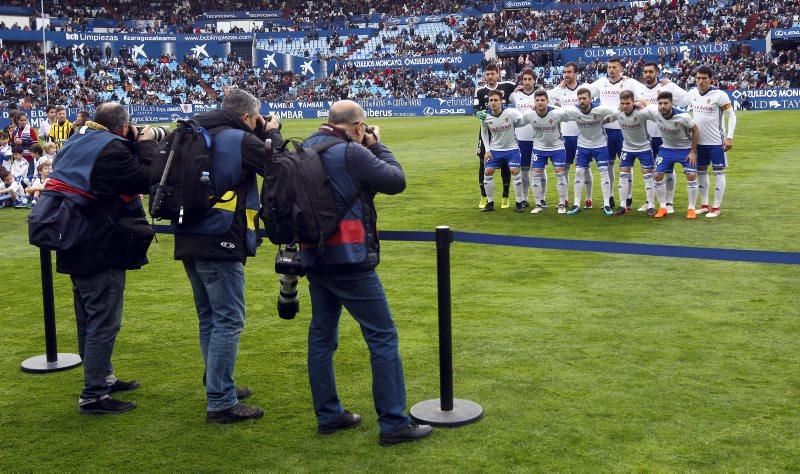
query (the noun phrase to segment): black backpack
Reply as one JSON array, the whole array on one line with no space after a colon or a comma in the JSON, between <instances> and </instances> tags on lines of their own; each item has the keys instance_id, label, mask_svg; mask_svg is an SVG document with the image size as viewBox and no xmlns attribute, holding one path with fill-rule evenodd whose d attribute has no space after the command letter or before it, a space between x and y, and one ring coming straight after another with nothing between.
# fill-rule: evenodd
<instances>
[{"instance_id":1,"label":"black backpack","mask_svg":"<svg viewBox=\"0 0 800 474\"><path fill-rule=\"evenodd\" d=\"M212 136L194 120L179 120L177 128L162 142L160 152L151 165L151 187L149 213L154 219L168 219L180 224L190 224L201 220L220 199L214 195L211 173L211 158Z\"/></svg>"},{"instance_id":2,"label":"black backpack","mask_svg":"<svg viewBox=\"0 0 800 474\"><path fill-rule=\"evenodd\" d=\"M305 146L295 141L286 141L275 150L271 158L265 166L261 198L260 218L264 221L266 234L273 244L288 244L305 243L317 245L321 249L324 241L337 232L339 222L347 208L342 213L337 212L329 177L326 173L319 154L331 147L344 141L337 138L324 141L314 146ZM287 150L289 143L293 143L294 151Z\"/></svg>"}]
</instances>

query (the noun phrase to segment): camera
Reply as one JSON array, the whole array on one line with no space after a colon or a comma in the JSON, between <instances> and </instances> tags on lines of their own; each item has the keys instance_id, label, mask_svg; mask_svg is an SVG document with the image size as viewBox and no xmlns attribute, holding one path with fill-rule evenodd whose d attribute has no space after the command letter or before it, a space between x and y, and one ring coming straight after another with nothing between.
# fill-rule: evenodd
<instances>
[{"instance_id":1,"label":"camera","mask_svg":"<svg viewBox=\"0 0 800 474\"><path fill-rule=\"evenodd\" d=\"M270 122L274 119L278 124L278 130L280 131L282 128L282 123L277 116L273 116L272 114L264 116L265 121L265 125Z\"/></svg>"},{"instance_id":2,"label":"camera","mask_svg":"<svg viewBox=\"0 0 800 474\"><path fill-rule=\"evenodd\" d=\"M365 135L363 139L362 140L362 145L366 145L366 141L367 135L371 135L375 136L374 127L370 125L364 123L365 127Z\"/></svg>"},{"instance_id":3,"label":"camera","mask_svg":"<svg viewBox=\"0 0 800 474\"><path fill-rule=\"evenodd\" d=\"M300 252L297 246L293 245L289 245L279 247L276 257L275 264L275 270L277 274L288 275L303 276L304 273L302 269L300 258Z\"/></svg>"},{"instance_id":4,"label":"camera","mask_svg":"<svg viewBox=\"0 0 800 474\"><path fill-rule=\"evenodd\" d=\"M153 131L154 141L159 142L163 141L169 132L169 128L162 126L150 126L151 130ZM135 141L138 136L142 134L143 126L139 126L135 124L131 124L131 130L130 130L127 138L132 141Z\"/></svg>"}]
</instances>

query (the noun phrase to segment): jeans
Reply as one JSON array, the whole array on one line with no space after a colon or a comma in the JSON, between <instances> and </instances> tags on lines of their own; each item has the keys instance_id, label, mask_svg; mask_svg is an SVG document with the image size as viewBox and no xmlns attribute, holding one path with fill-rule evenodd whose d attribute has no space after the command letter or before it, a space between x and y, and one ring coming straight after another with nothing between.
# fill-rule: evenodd
<instances>
[{"instance_id":1,"label":"jeans","mask_svg":"<svg viewBox=\"0 0 800 474\"><path fill-rule=\"evenodd\" d=\"M111 359L116 337L121 326L126 271L117 269L109 269L86 275L72 275L74 308L76 317L79 354L83 360L84 378L84 388L80 395L81 403L87 403L103 398L110 393L106 377L114 374Z\"/></svg>"},{"instance_id":2,"label":"jeans","mask_svg":"<svg viewBox=\"0 0 800 474\"><path fill-rule=\"evenodd\" d=\"M380 279L374 270L364 272L335 275L308 274L312 313L309 331L308 369L313 402L318 424L323 425L334 422L345 412L337 395L333 365L333 356L338 346L338 325L342 307L346 308L359 324L370 353L370 360L372 371L372 393L381 433L387 433L400 429L408 423L409 419L405 414L406 402L403 370L399 352L398 336Z\"/></svg>"},{"instance_id":3,"label":"jeans","mask_svg":"<svg viewBox=\"0 0 800 474\"><path fill-rule=\"evenodd\" d=\"M220 411L230 408L238 402L233 376L238 350L239 338L245 323L244 278L243 262L239 261L212 260L194 257L190 257L182 260L192 288L199 322L199 342L205 365L205 380L208 411Z\"/></svg>"}]
</instances>

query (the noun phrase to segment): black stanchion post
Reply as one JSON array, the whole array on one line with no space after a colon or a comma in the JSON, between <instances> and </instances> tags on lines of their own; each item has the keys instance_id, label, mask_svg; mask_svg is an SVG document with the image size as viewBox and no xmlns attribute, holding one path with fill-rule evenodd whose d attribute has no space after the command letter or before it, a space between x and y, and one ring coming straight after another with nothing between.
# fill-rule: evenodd
<instances>
[{"instance_id":1,"label":"black stanchion post","mask_svg":"<svg viewBox=\"0 0 800 474\"><path fill-rule=\"evenodd\" d=\"M22 362L21 369L26 372L41 373L60 371L79 366L82 362L79 355L70 353L58 353L57 347L55 313L51 253L50 249L40 248L40 263L45 334L46 354L29 358Z\"/></svg>"},{"instance_id":2,"label":"black stanchion post","mask_svg":"<svg viewBox=\"0 0 800 474\"><path fill-rule=\"evenodd\" d=\"M436 230L437 265L438 309L439 341L440 375L440 398L428 400L415 404L410 411L411 417L417 421L435 426L454 427L465 425L479 420L483 415L483 410L480 405L472 401L454 398L453 389L452 360L452 325L451 302L450 273L450 245L453 241L453 234L449 226L438 226Z\"/></svg>"}]
</instances>

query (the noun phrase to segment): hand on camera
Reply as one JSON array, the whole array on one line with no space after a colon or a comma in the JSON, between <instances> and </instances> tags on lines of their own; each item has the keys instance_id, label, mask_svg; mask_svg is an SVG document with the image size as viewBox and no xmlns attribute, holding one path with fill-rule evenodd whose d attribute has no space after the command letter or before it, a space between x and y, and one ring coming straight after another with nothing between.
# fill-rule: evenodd
<instances>
[{"instance_id":1,"label":"hand on camera","mask_svg":"<svg viewBox=\"0 0 800 474\"><path fill-rule=\"evenodd\" d=\"M155 134L151 127L146 125L138 129L136 135L135 142L139 142L147 140L152 140L155 138Z\"/></svg>"},{"instance_id":2,"label":"hand on camera","mask_svg":"<svg viewBox=\"0 0 800 474\"><path fill-rule=\"evenodd\" d=\"M280 129L281 125L280 121L278 117L273 115L269 115L265 117L262 116L260 119L265 121L265 130L268 131L276 129Z\"/></svg>"},{"instance_id":3,"label":"hand on camera","mask_svg":"<svg viewBox=\"0 0 800 474\"><path fill-rule=\"evenodd\" d=\"M368 147L380 141L380 130L379 126L371 126L372 132L367 131L364 136L363 143L364 147Z\"/></svg>"}]
</instances>

